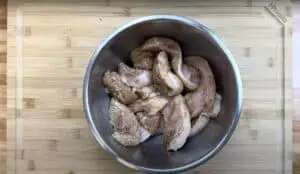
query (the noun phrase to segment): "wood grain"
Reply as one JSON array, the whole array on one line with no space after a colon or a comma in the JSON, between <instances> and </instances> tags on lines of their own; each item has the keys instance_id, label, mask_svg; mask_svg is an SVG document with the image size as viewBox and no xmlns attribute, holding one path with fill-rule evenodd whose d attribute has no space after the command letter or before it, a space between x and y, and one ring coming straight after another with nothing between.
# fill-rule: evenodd
<instances>
[{"instance_id":1,"label":"wood grain","mask_svg":"<svg viewBox=\"0 0 300 174\"><path fill-rule=\"evenodd\" d=\"M6 173L6 146L7 138L6 134L7 130L6 121L6 88L7 84L6 79L6 61L7 63L6 56L6 33L7 29L6 20L7 15L6 12L7 5L6 1L0 1L0 173L2 174Z\"/></svg>"},{"instance_id":2,"label":"wood grain","mask_svg":"<svg viewBox=\"0 0 300 174\"><path fill-rule=\"evenodd\" d=\"M293 143L294 161L294 168L295 174L300 174L300 136L300 111L299 107L300 101L300 88L294 88L293 91L293 106L294 110L293 115L294 118L293 123Z\"/></svg>"},{"instance_id":3,"label":"wood grain","mask_svg":"<svg viewBox=\"0 0 300 174\"><path fill-rule=\"evenodd\" d=\"M7 125L7 172L16 174L23 173L70 173L136 173L123 166L104 153L92 136L84 119L81 101L82 80L86 65L96 47L107 35L120 26L132 20L145 15L167 13L190 17L215 30L225 42L235 57L240 68L244 87L244 106L240 122L236 131L227 146L211 160L200 168L194 169L193 173L262 173L291 173L292 165L291 138L291 74L289 70L291 65L289 23L290 3L279 4L280 12L270 9L269 1L186 1L139 1L135 0L81 1L60 1L12 0L8 2L7 65L7 106L8 110Z\"/></svg>"},{"instance_id":4,"label":"wood grain","mask_svg":"<svg viewBox=\"0 0 300 174\"><path fill-rule=\"evenodd\" d=\"M300 147L299 149L300 141L300 107L299 109L300 101L300 83L299 72L300 72L298 68L300 64L300 51L297 49L300 43L300 2L296 0L293 4L293 120L294 118L293 125L293 141L294 163L294 173L296 174L300 174Z\"/></svg>"}]
</instances>

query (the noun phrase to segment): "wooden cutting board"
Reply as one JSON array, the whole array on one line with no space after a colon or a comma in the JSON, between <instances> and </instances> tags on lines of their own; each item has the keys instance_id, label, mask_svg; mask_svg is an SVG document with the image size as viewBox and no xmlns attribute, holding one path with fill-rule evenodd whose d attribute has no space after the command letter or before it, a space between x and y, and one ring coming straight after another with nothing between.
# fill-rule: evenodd
<instances>
[{"instance_id":1,"label":"wooden cutting board","mask_svg":"<svg viewBox=\"0 0 300 174\"><path fill-rule=\"evenodd\" d=\"M6 11L6 1L1 1L0 4L0 174L5 174L6 170L6 119L6 16L7 18Z\"/></svg>"},{"instance_id":2,"label":"wooden cutting board","mask_svg":"<svg viewBox=\"0 0 300 174\"><path fill-rule=\"evenodd\" d=\"M292 133L291 100L290 46L291 32L290 22L291 6L287 1L228 1L214 0L206 2L198 1L143 1L133 0L81 1L61 1L12 0L8 1L7 44L7 173L12 174L36 173L41 174L73 174L82 173L86 174L111 173L136 173L116 162L111 156L104 153L93 137L83 117L82 98L82 83L86 65L97 45L110 33L125 23L142 16L154 14L172 14L190 17L213 29L225 42L235 57L240 68L244 87L244 101L243 112L237 129L226 147L210 161L192 172L199 173L221 173L236 174L259 173L263 174L286 173L291 173L292 167Z\"/></svg>"}]
</instances>

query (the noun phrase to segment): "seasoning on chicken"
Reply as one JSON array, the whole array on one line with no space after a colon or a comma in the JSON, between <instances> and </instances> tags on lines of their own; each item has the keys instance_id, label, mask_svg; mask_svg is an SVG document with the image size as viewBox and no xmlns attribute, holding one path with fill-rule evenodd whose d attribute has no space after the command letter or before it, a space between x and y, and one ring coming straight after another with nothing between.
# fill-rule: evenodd
<instances>
[{"instance_id":1,"label":"seasoning on chicken","mask_svg":"<svg viewBox=\"0 0 300 174\"><path fill-rule=\"evenodd\" d=\"M118 69L119 67L119 74L123 83L124 83L128 86L132 87L141 88L150 85L152 82L152 76L151 71L139 69L135 69L130 67L123 63L120 63Z\"/></svg>"},{"instance_id":2,"label":"seasoning on chicken","mask_svg":"<svg viewBox=\"0 0 300 174\"><path fill-rule=\"evenodd\" d=\"M194 117L191 121L191 131L189 135L189 137L193 136L200 132L208 123L209 122L209 118L205 116L201 115L200 115L196 117Z\"/></svg>"},{"instance_id":3,"label":"seasoning on chicken","mask_svg":"<svg viewBox=\"0 0 300 174\"><path fill-rule=\"evenodd\" d=\"M141 48L137 48L133 50L131 54L131 57L133 64L134 67L137 68L149 70L151 70L153 65L153 61L154 57L155 57L153 53L148 51L142 51L142 49Z\"/></svg>"},{"instance_id":4,"label":"seasoning on chicken","mask_svg":"<svg viewBox=\"0 0 300 174\"><path fill-rule=\"evenodd\" d=\"M205 116L209 118L216 118L218 116L221 109L221 102L222 98L220 94L216 93L215 100L213 106L213 108L210 112L204 111L200 114L204 116Z\"/></svg>"},{"instance_id":5,"label":"seasoning on chicken","mask_svg":"<svg viewBox=\"0 0 300 174\"><path fill-rule=\"evenodd\" d=\"M200 76L198 71L194 68L185 64L183 64L182 68L183 76L187 79L188 79L192 82L198 85L200 84Z\"/></svg>"},{"instance_id":6,"label":"seasoning on chicken","mask_svg":"<svg viewBox=\"0 0 300 174\"><path fill-rule=\"evenodd\" d=\"M132 90L132 89L121 81L121 78L118 73L108 71L104 73L103 80L104 85L106 86L110 94L121 102L121 103L126 105L135 102L138 98L138 97Z\"/></svg>"},{"instance_id":7,"label":"seasoning on chicken","mask_svg":"<svg viewBox=\"0 0 300 174\"><path fill-rule=\"evenodd\" d=\"M157 96L161 95L160 94L156 88L152 85L151 86L147 86L142 88L133 88L134 92L142 99L144 100L145 99L151 98Z\"/></svg>"},{"instance_id":8,"label":"seasoning on chicken","mask_svg":"<svg viewBox=\"0 0 300 174\"><path fill-rule=\"evenodd\" d=\"M171 59L171 65L175 73L181 80L185 87L190 90L193 90L197 88L198 84L197 84L193 82L189 79L184 76L182 68L183 64L182 61L182 52L179 43L171 39L164 37L153 37L149 39L140 47L144 51L150 51L156 53L163 51L167 52L170 55Z\"/></svg>"},{"instance_id":9,"label":"seasoning on chicken","mask_svg":"<svg viewBox=\"0 0 300 174\"><path fill-rule=\"evenodd\" d=\"M171 100L168 104L163 110L162 112L164 120L164 143L167 150L173 150L175 151L181 148L185 143L190 133L191 129L190 115L187 107L185 103L184 98L180 95L178 95L171 99Z\"/></svg>"},{"instance_id":10,"label":"seasoning on chicken","mask_svg":"<svg viewBox=\"0 0 300 174\"><path fill-rule=\"evenodd\" d=\"M201 82L197 90L186 94L185 99L191 115L191 118L198 116L201 112L210 112L212 111L216 93L216 86L214 76L212 71L207 61L204 59L200 57L186 57L185 60L186 65L193 67L199 71Z\"/></svg>"},{"instance_id":11,"label":"seasoning on chicken","mask_svg":"<svg viewBox=\"0 0 300 174\"><path fill-rule=\"evenodd\" d=\"M195 117L191 120L191 132L189 136L193 136L200 132L208 123L210 118L216 118L218 115L221 109L221 100L222 98L220 94L216 93L215 101L213 105L213 108L211 112L202 112L199 116Z\"/></svg>"},{"instance_id":12,"label":"seasoning on chicken","mask_svg":"<svg viewBox=\"0 0 300 174\"><path fill-rule=\"evenodd\" d=\"M162 51L163 52L160 52L154 62L152 75L153 77L153 81L158 87L162 93L168 95L168 96L172 96L177 95L181 93L183 89L183 85L181 81L176 75L172 73L168 60L167 53Z\"/></svg>"},{"instance_id":13,"label":"seasoning on chicken","mask_svg":"<svg viewBox=\"0 0 300 174\"><path fill-rule=\"evenodd\" d=\"M142 142L146 140L150 137L150 133L141 126L137 120L136 117L132 111L127 107L116 100L116 99L112 98L110 102L110 107L109 111L110 117L110 121L114 128L113 138L121 144L125 146L135 146Z\"/></svg>"},{"instance_id":14,"label":"seasoning on chicken","mask_svg":"<svg viewBox=\"0 0 300 174\"><path fill-rule=\"evenodd\" d=\"M137 119L141 125L142 126L148 131L152 134L152 135L161 133L160 127L161 123L161 120L162 116L160 112L157 113L153 115L150 115L144 112L139 112L136 114L137 118Z\"/></svg>"},{"instance_id":15,"label":"seasoning on chicken","mask_svg":"<svg viewBox=\"0 0 300 174\"><path fill-rule=\"evenodd\" d=\"M139 112L144 112L150 115L154 115L158 113L159 111L163 109L168 102L168 100L164 97L160 96L156 96L145 100L138 100L134 103L130 105L129 106L129 107L134 113Z\"/></svg>"}]
</instances>

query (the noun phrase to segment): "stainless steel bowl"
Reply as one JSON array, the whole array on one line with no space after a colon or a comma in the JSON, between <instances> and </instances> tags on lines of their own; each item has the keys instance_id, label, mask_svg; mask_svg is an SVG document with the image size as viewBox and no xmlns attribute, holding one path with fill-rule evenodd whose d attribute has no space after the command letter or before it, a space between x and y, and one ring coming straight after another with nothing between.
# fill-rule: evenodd
<instances>
[{"instance_id":1,"label":"stainless steel bowl","mask_svg":"<svg viewBox=\"0 0 300 174\"><path fill-rule=\"evenodd\" d=\"M115 156L118 161L127 166L144 172L165 173L186 171L206 162L222 149L231 136L237 125L241 109L242 101L242 83L238 67L235 62L233 56L223 42L211 30L199 23L190 19L176 16L164 15L155 15L141 18L121 27L114 32L98 46L87 67L84 81L83 94L83 101L86 117L93 134L100 144L106 151ZM183 148L177 152L166 152L162 146L162 136L154 137L138 146L127 148L120 145L111 137L113 130L109 122L109 117L108 112L110 99L106 93L101 80L103 73L107 70L116 70L117 66L121 61L131 65L130 56L130 52L145 41L145 40L153 36L164 36L172 38L181 44L184 56L189 55L198 55L206 58L212 68L216 78L217 90L223 96L221 113L216 120L211 120L206 128L199 134L189 139Z\"/></svg>"}]
</instances>

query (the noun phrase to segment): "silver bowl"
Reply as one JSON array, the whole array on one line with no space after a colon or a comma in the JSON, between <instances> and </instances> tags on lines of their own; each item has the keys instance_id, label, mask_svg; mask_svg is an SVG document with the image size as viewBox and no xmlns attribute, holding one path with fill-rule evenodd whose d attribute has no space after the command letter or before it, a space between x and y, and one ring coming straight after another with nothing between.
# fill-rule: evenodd
<instances>
[{"instance_id":1,"label":"silver bowl","mask_svg":"<svg viewBox=\"0 0 300 174\"><path fill-rule=\"evenodd\" d=\"M114 32L99 45L88 64L84 80L83 95L83 102L86 118L94 136L102 147L116 158L121 163L131 168L139 170L143 172L160 173L165 173L180 172L188 170L206 162L221 150L230 138L236 127L239 119L242 102L242 83L238 67L232 55L228 49L218 36L205 26L193 20L177 16L163 15L156 15L138 19L126 25L121 27ZM180 43L184 56L191 55L198 55L207 59L211 66L216 78L217 90L223 97L222 104L222 108L220 114L216 120L211 120L207 126L197 135L188 139L184 147L177 152L166 152L163 147L162 142L162 136L153 137L140 145L135 147L124 147L116 142L111 136L113 131L112 127L109 122L109 117L108 112L110 99L105 90L101 80L103 73L107 70L116 70L119 63L124 62L131 65L130 56L130 52L145 41L145 40L153 36L163 36L172 38Z\"/></svg>"}]
</instances>

